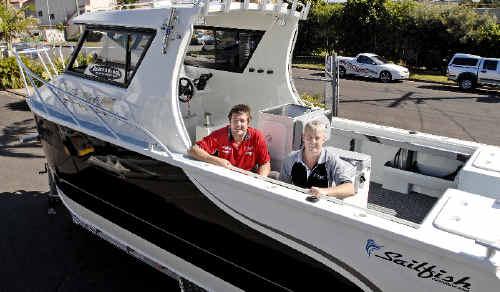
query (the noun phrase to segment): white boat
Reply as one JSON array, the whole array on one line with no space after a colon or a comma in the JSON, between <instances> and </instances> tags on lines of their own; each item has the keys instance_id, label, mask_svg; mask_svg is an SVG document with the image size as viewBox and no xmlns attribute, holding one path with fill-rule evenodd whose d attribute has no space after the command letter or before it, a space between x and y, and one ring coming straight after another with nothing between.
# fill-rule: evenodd
<instances>
[{"instance_id":1,"label":"white boat","mask_svg":"<svg viewBox=\"0 0 500 292\"><path fill-rule=\"evenodd\" d=\"M317 202L307 201L308 191L245 171L235 171L192 159L185 153L197 138L227 123L227 112L234 104L247 103L254 111L254 125L265 133L272 158L272 167L275 171L289 151L300 147L300 129L306 121L325 118L326 110L307 107L299 98L291 77L291 59L299 21L307 17L309 6L294 1L290 3L262 1L256 2L215 2L175 3L164 1L155 8L104 11L79 16L74 22L86 27L65 72L44 83L18 60L30 89L27 101L35 116L39 134L50 169L51 187L58 194L76 222L120 248L180 281L210 291L334 290L397 291L500 291L500 229L496 226L500 221L500 149L492 146L333 117L327 145L338 148L341 157L357 166L356 195L348 199L322 198Z\"/></svg>"}]
</instances>

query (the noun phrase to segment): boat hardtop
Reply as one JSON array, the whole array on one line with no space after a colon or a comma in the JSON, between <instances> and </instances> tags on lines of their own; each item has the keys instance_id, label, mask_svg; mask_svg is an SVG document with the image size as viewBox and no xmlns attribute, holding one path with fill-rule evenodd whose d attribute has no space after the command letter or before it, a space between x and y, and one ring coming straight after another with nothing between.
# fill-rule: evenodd
<instances>
[{"instance_id":1,"label":"boat hardtop","mask_svg":"<svg viewBox=\"0 0 500 292\"><path fill-rule=\"evenodd\" d=\"M267 290L302 290L319 289L335 282L339 287L371 291L497 291L500 286L500 230L493 225L500 219L500 149L494 146L334 117L331 110L312 106L301 100L292 80L291 63L299 22L307 17L311 5L295 1L242 2L222 1L178 2L166 1L150 2L146 8L103 11L78 16L72 23L84 26L84 30L63 72L46 81L34 74L16 54L27 88L27 102L35 117L39 134L49 164L51 187L71 213L74 221L134 256L186 284L212 291ZM272 170L277 172L289 153L302 147L301 134L305 124L318 119L330 125L327 145L355 168L355 195L343 200L324 196L317 202L308 201L308 190L243 170L224 168L193 159L186 154L193 143L214 130L227 125L227 113L233 105L247 103L252 109L252 125L265 135L271 157ZM54 67L50 59L42 63L48 71Z\"/></svg>"}]
</instances>

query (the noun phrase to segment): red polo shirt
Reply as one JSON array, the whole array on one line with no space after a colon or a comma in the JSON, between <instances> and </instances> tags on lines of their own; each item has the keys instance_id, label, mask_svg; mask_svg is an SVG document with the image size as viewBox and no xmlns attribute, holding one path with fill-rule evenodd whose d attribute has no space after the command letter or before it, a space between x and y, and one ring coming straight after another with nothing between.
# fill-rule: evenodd
<instances>
[{"instance_id":1,"label":"red polo shirt","mask_svg":"<svg viewBox=\"0 0 500 292\"><path fill-rule=\"evenodd\" d=\"M260 166L270 161L270 158L264 136L259 130L249 127L248 128L247 133L240 145L236 146L231 134L230 127L226 126L213 132L196 143L200 147L212 155L216 155L229 161L232 165L245 170L252 170L256 165Z\"/></svg>"}]
</instances>

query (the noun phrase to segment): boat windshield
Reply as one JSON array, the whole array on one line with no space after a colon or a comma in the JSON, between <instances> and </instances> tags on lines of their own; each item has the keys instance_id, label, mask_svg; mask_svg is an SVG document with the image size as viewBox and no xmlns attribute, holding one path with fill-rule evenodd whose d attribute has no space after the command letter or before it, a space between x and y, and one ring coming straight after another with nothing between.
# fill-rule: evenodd
<instances>
[{"instance_id":1,"label":"boat windshield","mask_svg":"<svg viewBox=\"0 0 500 292\"><path fill-rule=\"evenodd\" d=\"M154 31L130 31L129 29L121 28L112 29L106 28L87 28L78 47L73 54L74 57L68 67L68 72L77 74L86 78L122 86L128 86L152 40L154 35Z\"/></svg>"}]
</instances>

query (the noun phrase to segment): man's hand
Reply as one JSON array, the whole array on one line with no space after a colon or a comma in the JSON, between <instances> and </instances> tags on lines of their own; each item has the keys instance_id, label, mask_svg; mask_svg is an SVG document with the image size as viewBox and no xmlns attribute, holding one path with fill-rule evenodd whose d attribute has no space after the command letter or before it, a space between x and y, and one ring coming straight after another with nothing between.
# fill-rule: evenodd
<instances>
[{"instance_id":1,"label":"man's hand","mask_svg":"<svg viewBox=\"0 0 500 292\"><path fill-rule=\"evenodd\" d=\"M257 172L259 175L267 177L269 174L271 170L271 167L270 162L268 162L258 167Z\"/></svg>"},{"instance_id":2,"label":"man's hand","mask_svg":"<svg viewBox=\"0 0 500 292\"><path fill-rule=\"evenodd\" d=\"M205 162L210 163L227 168L231 168L232 167L231 163L227 160L213 155L211 155L204 150L196 144L192 146L188 152L191 156L197 159Z\"/></svg>"},{"instance_id":3,"label":"man's hand","mask_svg":"<svg viewBox=\"0 0 500 292\"><path fill-rule=\"evenodd\" d=\"M318 197L323 196L330 196L335 197L339 199L341 199L354 195L354 186L351 182L347 182L334 187L324 188L315 187L311 187L310 191L311 195Z\"/></svg>"},{"instance_id":4,"label":"man's hand","mask_svg":"<svg viewBox=\"0 0 500 292\"><path fill-rule=\"evenodd\" d=\"M228 160L218 157L212 156L210 160L215 164L226 168L231 168L232 166L232 165Z\"/></svg>"},{"instance_id":5,"label":"man's hand","mask_svg":"<svg viewBox=\"0 0 500 292\"><path fill-rule=\"evenodd\" d=\"M310 191L311 195L318 197L323 196L327 196L329 193L329 189L327 188L311 187Z\"/></svg>"}]
</instances>

